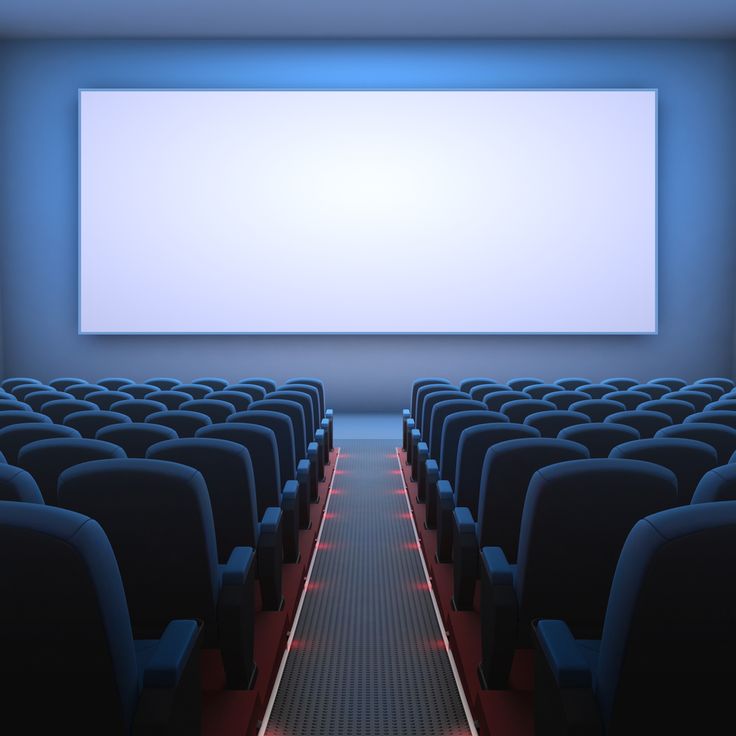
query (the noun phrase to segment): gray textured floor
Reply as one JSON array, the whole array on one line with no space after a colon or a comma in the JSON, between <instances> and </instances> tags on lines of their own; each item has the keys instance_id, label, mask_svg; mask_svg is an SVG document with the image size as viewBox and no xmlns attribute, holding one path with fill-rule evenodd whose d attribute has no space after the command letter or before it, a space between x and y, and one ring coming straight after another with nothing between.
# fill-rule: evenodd
<instances>
[{"instance_id":1,"label":"gray textured floor","mask_svg":"<svg viewBox=\"0 0 736 736\"><path fill-rule=\"evenodd\" d=\"M340 442L341 455L311 579L266 733L270 736L456 736L470 732L426 584L394 452L395 442L384 440L349 440Z\"/></svg>"}]
</instances>

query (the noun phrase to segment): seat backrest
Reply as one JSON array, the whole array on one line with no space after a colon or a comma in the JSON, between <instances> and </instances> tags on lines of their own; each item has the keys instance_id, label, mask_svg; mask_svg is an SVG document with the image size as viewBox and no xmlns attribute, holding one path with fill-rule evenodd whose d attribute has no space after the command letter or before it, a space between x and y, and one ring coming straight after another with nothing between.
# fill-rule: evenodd
<instances>
[{"instance_id":1,"label":"seat backrest","mask_svg":"<svg viewBox=\"0 0 736 736\"><path fill-rule=\"evenodd\" d=\"M20 468L5 464L0 464L0 501L14 501L18 502L44 504L43 498L36 482L28 472Z\"/></svg>"},{"instance_id":2,"label":"seat backrest","mask_svg":"<svg viewBox=\"0 0 736 736\"><path fill-rule=\"evenodd\" d=\"M209 394L207 399L196 399L185 402L179 407L181 410L198 412L209 416L213 423L219 423L227 421L227 418L236 411L235 406L231 403L222 400L210 399Z\"/></svg>"},{"instance_id":3,"label":"seat backrest","mask_svg":"<svg viewBox=\"0 0 736 736\"><path fill-rule=\"evenodd\" d=\"M683 390L695 390L707 393L711 396L712 400L715 401L722 397L726 393L722 387L722 386L716 384L699 383L695 384L690 384L684 387Z\"/></svg>"},{"instance_id":4,"label":"seat backrest","mask_svg":"<svg viewBox=\"0 0 736 736\"><path fill-rule=\"evenodd\" d=\"M646 393L633 390L619 390L606 395L606 399L616 401L622 404L626 407L626 410L633 410L643 403L651 400L651 397Z\"/></svg>"},{"instance_id":5,"label":"seat backrest","mask_svg":"<svg viewBox=\"0 0 736 736\"><path fill-rule=\"evenodd\" d=\"M587 394L592 399L601 399L617 390L616 387L605 383L592 383L581 386L577 390Z\"/></svg>"},{"instance_id":6,"label":"seat backrest","mask_svg":"<svg viewBox=\"0 0 736 736\"><path fill-rule=\"evenodd\" d=\"M274 432L278 448L280 475L282 484L289 480L296 478L296 459L293 426L292 422L288 415L279 412L253 409L247 411L237 412L228 417L227 422L233 422L257 425L267 427Z\"/></svg>"},{"instance_id":7,"label":"seat backrest","mask_svg":"<svg viewBox=\"0 0 736 736\"><path fill-rule=\"evenodd\" d=\"M21 424L52 423L50 418L43 414L34 411L20 410L10 410L8 411L0 412L0 428L8 427L12 425Z\"/></svg>"},{"instance_id":8,"label":"seat backrest","mask_svg":"<svg viewBox=\"0 0 736 736\"><path fill-rule=\"evenodd\" d=\"M502 404L500 408L500 412L507 416L510 422L523 423L528 415L543 411L555 410L556 406L551 402L540 399L516 399Z\"/></svg>"},{"instance_id":9,"label":"seat backrest","mask_svg":"<svg viewBox=\"0 0 736 736\"><path fill-rule=\"evenodd\" d=\"M251 384L260 386L268 393L276 390L277 383L272 379L265 377L251 377L242 379L237 383L244 384Z\"/></svg>"},{"instance_id":10,"label":"seat backrest","mask_svg":"<svg viewBox=\"0 0 736 736\"><path fill-rule=\"evenodd\" d=\"M416 398L416 405L412 413L415 423L415 428L421 431L423 419L423 411L425 398L434 392L460 392L456 386L443 382L435 384L427 384L422 386L417 389Z\"/></svg>"},{"instance_id":11,"label":"seat backrest","mask_svg":"<svg viewBox=\"0 0 736 736\"><path fill-rule=\"evenodd\" d=\"M507 422L477 425L467 428L461 433L458 445L455 479L453 486L456 506L468 507L473 515L477 519L478 496L484 459L488 449L496 443L508 440L531 437L539 437L539 431L526 425Z\"/></svg>"},{"instance_id":12,"label":"seat backrest","mask_svg":"<svg viewBox=\"0 0 736 736\"><path fill-rule=\"evenodd\" d=\"M681 390L688 385L688 382L681 378L677 377L663 377L659 378L654 378L649 381L649 383L664 385L669 388L670 392Z\"/></svg>"},{"instance_id":13,"label":"seat backrest","mask_svg":"<svg viewBox=\"0 0 736 736\"><path fill-rule=\"evenodd\" d=\"M459 389L463 392L470 393L472 389L477 386L497 383L494 379L483 377L470 377L461 380L458 385Z\"/></svg>"},{"instance_id":14,"label":"seat backrest","mask_svg":"<svg viewBox=\"0 0 736 736\"><path fill-rule=\"evenodd\" d=\"M666 394L661 398L664 400L679 400L688 402L693 406L695 411L703 411L707 405L711 402L710 396L704 392L692 390L687 391L681 390Z\"/></svg>"},{"instance_id":15,"label":"seat backrest","mask_svg":"<svg viewBox=\"0 0 736 736\"><path fill-rule=\"evenodd\" d=\"M306 434L304 428L305 423L303 409L301 405L293 401L270 399L264 399L252 403L248 411L267 411L277 413L288 416L291 422L294 440L295 459L297 463L302 459L306 458L307 450Z\"/></svg>"},{"instance_id":16,"label":"seat backrest","mask_svg":"<svg viewBox=\"0 0 736 736\"><path fill-rule=\"evenodd\" d=\"M632 427L638 431L640 438L649 438L654 437L661 429L672 426L672 418L666 414L660 412L648 411L629 410L615 413L607 416L604 420L605 425L610 423L619 425Z\"/></svg>"},{"instance_id":17,"label":"seat backrest","mask_svg":"<svg viewBox=\"0 0 736 736\"><path fill-rule=\"evenodd\" d=\"M133 396L120 390L108 390L104 391L99 391L91 393L86 396L85 400L93 403L102 410L110 410L111 406L118 401L129 400L133 399Z\"/></svg>"},{"instance_id":18,"label":"seat backrest","mask_svg":"<svg viewBox=\"0 0 736 736\"><path fill-rule=\"evenodd\" d=\"M0 586L5 601L0 638L2 650L3 720L22 724L23 733L45 733L52 713L58 729L78 733L129 734L138 697L137 665L125 595L116 560L105 534L95 521L70 511L40 505L0 501L0 557L13 563L0 565Z\"/></svg>"},{"instance_id":19,"label":"seat backrest","mask_svg":"<svg viewBox=\"0 0 736 736\"><path fill-rule=\"evenodd\" d=\"M736 429L736 412L731 411L709 410L708 411L698 412L692 414L685 418L684 423L712 423L725 425ZM2 420L2 415L0 415L0 420Z\"/></svg>"},{"instance_id":20,"label":"seat backrest","mask_svg":"<svg viewBox=\"0 0 736 736\"><path fill-rule=\"evenodd\" d=\"M544 383L540 384L535 384L527 387L524 391L533 399L544 399L548 394L560 392L564 392L564 388L556 384L548 383Z\"/></svg>"},{"instance_id":21,"label":"seat backrest","mask_svg":"<svg viewBox=\"0 0 736 736\"><path fill-rule=\"evenodd\" d=\"M214 438L189 438L164 441L151 446L146 453L147 459L164 460L178 463L197 469L202 475L205 481L210 500L215 529L219 563L226 563L233 549L238 546L258 547L258 514L255 481L249 453L241 444Z\"/></svg>"},{"instance_id":22,"label":"seat backrest","mask_svg":"<svg viewBox=\"0 0 736 736\"><path fill-rule=\"evenodd\" d=\"M75 398L70 394L65 392L50 390L39 390L27 394L22 400L35 412L40 412L43 405L54 400L69 399Z\"/></svg>"},{"instance_id":23,"label":"seat backrest","mask_svg":"<svg viewBox=\"0 0 736 736\"><path fill-rule=\"evenodd\" d=\"M490 411L500 411L502 406L509 401L529 399L529 395L525 392L520 390L510 390L506 391L497 391L487 394L483 397L483 402Z\"/></svg>"},{"instance_id":24,"label":"seat backrest","mask_svg":"<svg viewBox=\"0 0 736 736\"><path fill-rule=\"evenodd\" d=\"M0 399L0 412L5 411L32 411L31 407L23 402L18 401L13 399Z\"/></svg>"},{"instance_id":25,"label":"seat backrest","mask_svg":"<svg viewBox=\"0 0 736 736\"><path fill-rule=\"evenodd\" d=\"M176 431L170 427L147 422L130 422L132 423L115 424L106 426L99 429L96 434L96 439L111 443L120 447L128 458L144 458L149 447L161 441L179 438Z\"/></svg>"},{"instance_id":26,"label":"seat backrest","mask_svg":"<svg viewBox=\"0 0 736 736\"><path fill-rule=\"evenodd\" d=\"M319 392L317 388L308 384L288 383L278 387L276 393L283 391L298 391L309 396L312 404L312 419L314 426L314 430L319 429L323 413L319 396Z\"/></svg>"},{"instance_id":27,"label":"seat backrest","mask_svg":"<svg viewBox=\"0 0 736 736\"><path fill-rule=\"evenodd\" d=\"M236 412L244 411L248 409L250 405L255 399L248 394L240 391L223 390L221 391L214 391L206 397L210 400L216 400L225 401L233 405Z\"/></svg>"},{"instance_id":28,"label":"seat backrest","mask_svg":"<svg viewBox=\"0 0 736 736\"><path fill-rule=\"evenodd\" d=\"M674 424L678 424L683 422L685 418L695 412L695 407L690 403L685 401L672 399L659 399L644 402L637 407L636 411L655 411L666 414L671 417Z\"/></svg>"},{"instance_id":29,"label":"seat backrest","mask_svg":"<svg viewBox=\"0 0 736 736\"><path fill-rule=\"evenodd\" d=\"M278 390L267 394L265 400L281 400L292 401L300 404L304 413L304 430L307 443L311 442L314 437L314 421L312 400L310 396L299 391L293 390L288 391Z\"/></svg>"},{"instance_id":30,"label":"seat backrest","mask_svg":"<svg viewBox=\"0 0 736 736\"><path fill-rule=\"evenodd\" d=\"M736 463L732 463L712 469L704 475L698 485L692 498L692 503L696 504L720 501L731 501L736 500Z\"/></svg>"},{"instance_id":31,"label":"seat backrest","mask_svg":"<svg viewBox=\"0 0 736 736\"><path fill-rule=\"evenodd\" d=\"M186 393L190 395L191 399L203 399L214 390L210 387L202 384L184 383L180 383L173 387L173 390Z\"/></svg>"},{"instance_id":32,"label":"seat backrest","mask_svg":"<svg viewBox=\"0 0 736 736\"><path fill-rule=\"evenodd\" d=\"M215 391L222 390L229 385L229 381L219 377L203 377L192 380L191 384L200 384L208 387Z\"/></svg>"},{"instance_id":33,"label":"seat backrest","mask_svg":"<svg viewBox=\"0 0 736 736\"><path fill-rule=\"evenodd\" d=\"M440 456L444 424L450 416L458 412L485 410L485 405L481 402L472 400L468 398L463 398L459 399L451 399L444 401L440 401L433 406L430 421L430 427L428 440L429 456L439 462Z\"/></svg>"},{"instance_id":34,"label":"seat backrest","mask_svg":"<svg viewBox=\"0 0 736 736\"><path fill-rule=\"evenodd\" d=\"M592 383L589 379L581 377L564 377L554 381L554 383L562 387L563 389L571 391L577 390L581 386Z\"/></svg>"},{"instance_id":35,"label":"seat backrest","mask_svg":"<svg viewBox=\"0 0 736 736\"><path fill-rule=\"evenodd\" d=\"M568 410L545 410L539 412L533 413L526 417L523 423L538 430L541 436L547 438L556 438L561 430L567 427L582 424L586 424L590 423L590 418L586 415L582 413Z\"/></svg>"},{"instance_id":36,"label":"seat backrest","mask_svg":"<svg viewBox=\"0 0 736 736\"><path fill-rule=\"evenodd\" d=\"M228 440L241 444L249 451L256 484L258 507L258 517L262 519L266 509L271 506L281 507L281 485L278 447L275 434L269 427L233 422L208 425L198 430L195 437L209 437Z\"/></svg>"},{"instance_id":37,"label":"seat backrest","mask_svg":"<svg viewBox=\"0 0 736 736\"><path fill-rule=\"evenodd\" d=\"M130 399L116 402L110 406L110 410L124 414L130 417L133 422L144 422L146 417L154 413L166 410L166 406L161 402L145 399Z\"/></svg>"},{"instance_id":38,"label":"seat backrest","mask_svg":"<svg viewBox=\"0 0 736 736\"><path fill-rule=\"evenodd\" d=\"M16 400L25 401L26 396L32 393L43 391L53 391L53 388L45 384L36 381L32 383L24 383L16 385L11 389L8 390Z\"/></svg>"},{"instance_id":39,"label":"seat backrest","mask_svg":"<svg viewBox=\"0 0 736 736\"><path fill-rule=\"evenodd\" d=\"M84 379L76 377L60 377L49 380L48 385L50 386L55 390L62 391L66 391L67 388L74 385L88 384L88 382Z\"/></svg>"},{"instance_id":40,"label":"seat backrest","mask_svg":"<svg viewBox=\"0 0 736 736\"><path fill-rule=\"evenodd\" d=\"M450 381L445 378L439 378L425 377L414 380L412 384L411 395L411 402L410 406L411 410L411 415L416 421L417 417L417 399L420 388L431 385L442 385L446 386L450 385Z\"/></svg>"},{"instance_id":41,"label":"seat backrest","mask_svg":"<svg viewBox=\"0 0 736 736\"><path fill-rule=\"evenodd\" d=\"M155 401L165 405L168 410L178 410L183 403L192 400L190 395L184 391L168 390L155 390L145 395L144 399Z\"/></svg>"},{"instance_id":42,"label":"seat backrest","mask_svg":"<svg viewBox=\"0 0 736 736\"><path fill-rule=\"evenodd\" d=\"M41 385L41 383L38 379L27 377L9 377L0 381L0 388L12 394L15 388L19 386Z\"/></svg>"},{"instance_id":43,"label":"seat backrest","mask_svg":"<svg viewBox=\"0 0 736 736\"><path fill-rule=\"evenodd\" d=\"M135 382L131 379L122 377L107 377L98 380L96 383L106 389L112 391L119 391L123 386L133 384Z\"/></svg>"},{"instance_id":44,"label":"seat backrest","mask_svg":"<svg viewBox=\"0 0 736 736\"><path fill-rule=\"evenodd\" d=\"M570 461L548 466L537 471L530 481L522 516L515 581L521 625L537 617L558 618L568 622L576 635L586 638L600 637L611 581L621 549L628 534L637 521L647 515L673 506L676 502L677 480L670 471L658 465L641 461L606 458Z\"/></svg>"},{"instance_id":45,"label":"seat backrest","mask_svg":"<svg viewBox=\"0 0 736 736\"><path fill-rule=\"evenodd\" d=\"M614 377L612 378L607 378L601 381L600 383L612 385L619 391L632 389L641 383L637 380L629 377Z\"/></svg>"},{"instance_id":46,"label":"seat backrest","mask_svg":"<svg viewBox=\"0 0 736 736\"><path fill-rule=\"evenodd\" d=\"M635 524L622 550L613 578L595 677L598 702L606 732L613 736L631 733L720 733L733 718L734 658L736 651L736 629L733 625L733 612L736 608L736 502L681 507L648 516Z\"/></svg>"},{"instance_id":47,"label":"seat backrest","mask_svg":"<svg viewBox=\"0 0 736 736\"><path fill-rule=\"evenodd\" d=\"M690 385L706 384L719 386L725 393L734 390L736 387L736 383L731 379L723 377L712 377L710 378L704 378L696 380L694 384Z\"/></svg>"},{"instance_id":48,"label":"seat backrest","mask_svg":"<svg viewBox=\"0 0 736 736\"><path fill-rule=\"evenodd\" d=\"M655 436L664 438L675 437L697 440L709 444L716 450L719 465L727 464L736 450L736 429L725 425L702 423L687 423L666 427L658 431Z\"/></svg>"},{"instance_id":49,"label":"seat backrest","mask_svg":"<svg viewBox=\"0 0 736 736\"><path fill-rule=\"evenodd\" d=\"M569 409L572 404L581 401L591 398L586 394L577 390L564 390L564 389L558 392L546 394L543 399L552 403L556 409L563 410Z\"/></svg>"},{"instance_id":50,"label":"seat backrest","mask_svg":"<svg viewBox=\"0 0 736 736\"><path fill-rule=\"evenodd\" d=\"M18 452L17 465L30 473L36 481L47 505L58 505L57 492L57 485L59 477L63 471L75 465L90 461L103 459L124 458L126 453L115 444L95 439L75 438L53 438L34 441L23 446Z\"/></svg>"},{"instance_id":51,"label":"seat backrest","mask_svg":"<svg viewBox=\"0 0 736 736\"><path fill-rule=\"evenodd\" d=\"M628 389L647 394L652 400L662 398L665 394L670 393L670 389L662 384L642 383L634 386Z\"/></svg>"},{"instance_id":52,"label":"seat backrest","mask_svg":"<svg viewBox=\"0 0 736 736\"><path fill-rule=\"evenodd\" d=\"M74 384L67 387L64 391L72 395L76 399L84 400L88 394L103 390L106 390L105 387L98 384L88 383L84 383Z\"/></svg>"},{"instance_id":53,"label":"seat backrest","mask_svg":"<svg viewBox=\"0 0 736 736\"><path fill-rule=\"evenodd\" d=\"M110 411L97 410L93 411L86 411L74 412L66 415L63 421L63 425L75 429L83 437L91 439L95 437L98 430L103 427L114 424L126 424L131 422L130 418L122 413Z\"/></svg>"},{"instance_id":54,"label":"seat backrest","mask_svg":"<svg viewBox=\"0 0 736 736\"><path fill-rule=\"evenodd\" d=\"M678 504L683 505L689 504L696 487L703 475L718 465L717 453L710 445L696 440L681 438L653 438L636 440L620 444L612 449L609 457L641 460L651 462L667 468L673 472L678 482Z\"/></svg>"},{"instance_id":55,"label":"seat backrest","mask_svg":"<svg viewBox=\"0 0 736 736\"><path fill-rule=\"evenodd\" d=\"M85 411L97 412L99 410L97 406L91 402L74 399L63 399L59 400L53 400L43 404L40 411L47 416L55 423L62 424L65 417L70 414Z\"/></svg>"},{"instance_id":56,"label":"seat backrest","mask_svg":"<svg viewBox=\"0 0 736 736\"><path fill-rule=\"evenodd\" d=\"M592 423L569 426L558 433L559 438L581 443L588 448L591 458L607 458L614 447L619 444L640 438L638 431L630 426L611 423L590 422Z\"/></svg>"},{"instance_id":57,"label":"seat backrest","mask_svg":"<svg viewBox=\"0 0 736 736\"><path fill-rule=\"evenodd\" d=\"M728 399L722 398L713 402L709 402L703 409L703 411L736 411L736 399Z\"/></svg>"},{"instance_id":58,"label":"seat backrest","mask_svg":"<svg viewBox=\"0 0 736 736\"><path fill-rule=\"evenodd\" d=\"M318 391L321 410L321 414L323 417L327 408L326 403L326 397L324 384L322 380L314 377L296 377L288 379L285 383L289 384L293 383L307 385L315 387Z\"/></svg>"},{"instance_id":59,"label":"seat backrest","mask_svg":"<svg viewBox=\"0 0 736 736\"><path fill-rule=\"evenodd\" d=\"M448 416L443 424L440 448L439 469L440 477L453 483L455 479L458 446L461 434L465 429L482 424L497 423L508 423L508 418L498 412L490 412L485 408L478 410L464 411Z\"/></svg>"},{"instance_id":60,"label":"seat backrest","mask_svg":"<svg viewBox=\"0 0 736 736\"><path fill-rule=\"evenodd\" d=\"M570 405L568 409L586 414L590 418L592 422L603 422L608 415L626 410L622 403L605 399L590 399L577 402Z\"/></svg>"},{"instance_id":61,"label":"seat backrest","mask_svg":"<svg viewBox=\"0 0 736 736\"><path fill-rule=\"evenodd\" d=\"M473 387L469 392L471 399L476 400L483 401L485 396L490 393L493 393L499 391L511 391L510 387L506 384L492 383L486 384L479 384Z\"/></svg>"},{"instance_id":62,"label":"seat backrest","mask_svg":"<svg viewBox=\"0 0 736 736\"><path fill-rule=\"evenodd\" d=\"M168 427L174 430L180 438L185 438L194 437L197 430L212 423L211 419L207 415L197 412L177 410L172 410L153 413L146 417L145 423L151 423L162 426Z\"/></svg>"},{"instance_id":63,"label":"seat backrest","mask_svg":"<svg viewBox=\"0 0 736 736\"><path fill-rule=\"evenodd\" d=\"M0 429L0 450L10 465L16 465L19 450L24 446L32 442L43 439L62 438L80 438L81 434L75 429L69 427L40 422L38 423L30 423L10 425Z\"/></svg>"},{"instance_id":64,"label":"seat backrest","mask_svg":"<svg viewBox=\"0 0 736 736\"><path fill-rule=\"evenodd\" d=\"M200 472L190 467L167 461L147 459L118 459L89 462L67 469L59 478L59 500L64 507L88 515L101 525L110 541L119 565L134 631L139 638L156 638L171 619L193 618L205 621L205 644L216 638L216 605L219 593L219 579L214 525L207 486Z\"/></svg>"},{"instance_id":65,"label":"seat backrest","mask_svg":"<svg viewBox=\"0 0 736 736\"><path fill-rule=\"evenodd\" d=\"M139 383L134 383L132 384L126 384L123 389L125 393L130 394L135 399L143 399L148 394L159 389L161 387L146 383L141 384Z\"/></svg>"},{"instance_id":66,"label":"seat backrest","mask_svg":"<svg viewBox=\"0 0 736 736\"><path fill-rule=\"evenodd\" d=\"M262 386L251 384L231 384L224 390L239 392L248 395L252 401L260 400L264 398L267 392Z\"/></svg>"},{"instance_id":67,"label":"seat backrest","mask_svg":"<svg viewBox=\"0 0 736 736\"><path fill-rule=\"evenodd\" d=\"M515 377L506 382L512 391L522 391L529 386L542 384L546 383L543 380L535 377Z\"/></svg>"},{"instance_id":68,"label":"seat backrest","mask_svg":"<svg viewBox=\"0 0 736 736\"><path fill-rule=\"evenodd\" d=\"M478 510L478 535L479 547L498 546L502 548L509 562L515 563L516 559L521 521L528 484L535 472L542 467L560 462L585 459L590 455L583 445L565 440L545 438L525 438L504 441L491 446L486 453L480 480Z\"/></svg>"},{"instance_id":69,"label":"seat backrest","mask_svg":"<svg viewBox=\"0 0 736 736\"><path fill-rule=\"evenodd\" d=\"M171 390L176 386L181 384L182 382L178 379L170 377L156 377L144 380L144 384L152 386L160 390Z\"/></svg>"}]
</instances>

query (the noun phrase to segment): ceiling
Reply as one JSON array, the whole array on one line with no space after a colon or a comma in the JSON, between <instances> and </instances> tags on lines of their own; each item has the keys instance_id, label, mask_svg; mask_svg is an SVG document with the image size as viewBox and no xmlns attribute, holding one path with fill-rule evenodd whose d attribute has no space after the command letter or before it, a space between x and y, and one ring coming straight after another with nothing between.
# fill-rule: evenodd
<instances>
[{"instance_id":1,"label":"ceiling","mask_svg":"<svg viewBox=\"0 0 736 736\"><path fill-rule=\"evenodd\" d=\"M736 0L0 0L0 38L396 38L736 38Z\"/></svg>"}]
</instances>

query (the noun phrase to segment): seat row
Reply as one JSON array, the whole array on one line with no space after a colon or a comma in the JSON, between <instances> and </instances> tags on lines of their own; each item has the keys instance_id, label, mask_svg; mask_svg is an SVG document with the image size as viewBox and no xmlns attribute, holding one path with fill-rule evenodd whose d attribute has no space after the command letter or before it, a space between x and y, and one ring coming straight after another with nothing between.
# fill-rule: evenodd
<instances>
[{"instance_id":1,"label":"seat row","mask_svg":"<svg viewBox=\"0 0 736 736\"><path fill-rule=\"evenodd\" d=\"M641 519L671 513L675 506L736 498L736 464L720 467L736 450L736 425L704 423L696 439L675 431L689 426L666 424L650 439L631 426L582 420L545 436L529 419L535 412L522 417L513 414L519 404L504 402L495 412L459 390L444 387L424 392L426 396L452 393L430 402L429 441L422 442L405 411L405 467L408 484L418 494L413 504L427 527L419 532L437 556L429 561L437 579L450 577L454 610L471 610L478 605L480 617L479 670L483 686L495 690L508 688L515 655L535 642L533 622L542 617L566 621L576 638L582 640L578 663L588 647L597 652L602 633L611 586L624 542ZM538 733L567 733L563 730L547 730L547 701L558 696L548 690L535 691L541 703ZM696 525L718 518L721 510L690 511L683 516ZM725 528L736 522L736 511L722 522ZM441 608L450 611L450 599L440 599ZM563 708L554 715L558 722L567 711ZM478 575L481 581L479 602L476 596ZM511 402L539 401L529 397ZM443 567L454 571L449 577Z\"/></svg>"},{"instance_id":2,"label":"seat row","mask_svg":"<svg viewBox=\"0 0 736 736\"><path fill-rule=\"evenodd\" d=\"M317 500L317 485L329 460L329 446L316 448L317 425L329 442L319 403L314 419L304 420L304 406L319 394L300 390L296 382L292 391L271 391L243 411L230 414L227 421L205 423L190 436L178 437L172 426L129 421L99 427L95 438L83 437L73 426L53 424L45 413L40 420L9 424L0 431L0 448L11 464L0 463L0 543L9 559L19 560L6 574L2 587L18 605L2 612L11 638L4 673L40 671L59 681L71 672L80 673L58 689L58 718L68 716L78 732L194 733L199 692L198 663L186 664L199 645L219 651L228 688L245 689L254 683L254 618L258 600L262 609L277 611L282 605L282 562L296 562L300 554L300 530L310 526L310 505ZM23 580L37 581L51 576L66 588L61 605L39 609L39 593L27 596ZM304 432L314 463L305 457L295 466L295 435ZM8 685L21 703L29 681L19 676ZM269 398L269 394L298 393L300 400ZM80 621L90 621L90 632L80 639ZM104 411L94 407L83 412L93 418ZM23 621L36 621L35 629L23 628ZM169 730L157 731L163 717ZM17 414L34 414L33 410L19 409Z\"/></svg>"}]
</instances>

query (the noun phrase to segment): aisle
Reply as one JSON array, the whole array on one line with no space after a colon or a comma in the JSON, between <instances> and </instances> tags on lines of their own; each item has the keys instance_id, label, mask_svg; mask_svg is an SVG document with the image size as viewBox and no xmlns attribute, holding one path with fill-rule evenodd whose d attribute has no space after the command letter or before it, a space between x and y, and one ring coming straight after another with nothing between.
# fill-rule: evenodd
<instances>
[{"instance_id":1,"label":"aisle","mask_svg":"<svg viewBox=\"0 0 736 736\"><path fill-rule=\"evenodd\" d=\"M383 440L350 440L342 442L337 468L309 581L278 687L260 733L269 736L459 736L472 733L456 682L430 591L398 465L394 442Z\"/></svg>"}]
</instances>

